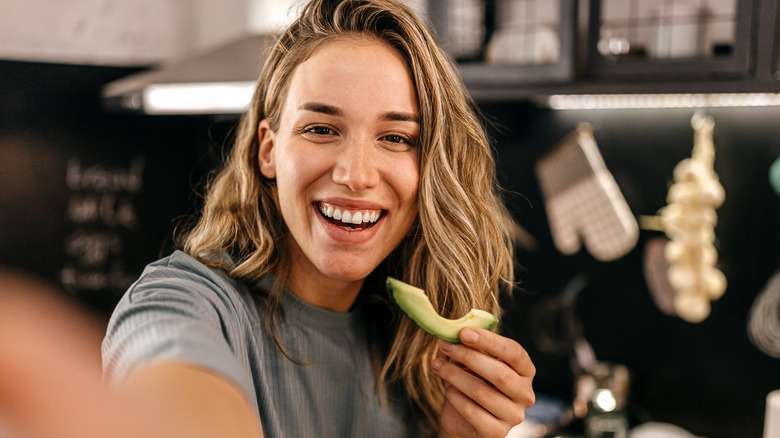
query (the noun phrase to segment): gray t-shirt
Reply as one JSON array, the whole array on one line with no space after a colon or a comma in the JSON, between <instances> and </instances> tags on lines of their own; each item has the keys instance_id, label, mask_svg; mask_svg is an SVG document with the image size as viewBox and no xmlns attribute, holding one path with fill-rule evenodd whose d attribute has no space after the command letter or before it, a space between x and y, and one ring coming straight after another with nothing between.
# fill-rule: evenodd
<instances>
[{"instance_id":1,"label":"gray t-shirt","mask_svg":"<svg viewBox=\"0 0 780 438\"><path fill-rule=\"evenodd\" d=\"M266 437L396 437L419 436L423 432L409 430L413 423L405 415L405 404L397 399L385 405L379 403L361 315L356 312L344 313L330 311L307 304L287 291L281 301L287 318L278 324L278 336L290 355L305 364L300 366L283 356L268 336L246 288L223 272L209 268L181 251L177 252L149 265L120 301L110 320L102 351L105 378L112 383L120 381L139 366L161 361L174 360L206 368L234 382L256 408Z\"/></svg>"}]
</instances>

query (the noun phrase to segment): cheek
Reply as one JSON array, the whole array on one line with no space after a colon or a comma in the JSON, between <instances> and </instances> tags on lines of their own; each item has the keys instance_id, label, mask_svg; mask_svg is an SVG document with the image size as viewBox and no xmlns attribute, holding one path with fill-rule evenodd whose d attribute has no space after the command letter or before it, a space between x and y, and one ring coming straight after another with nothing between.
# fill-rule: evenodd
<instances>
[{"instance_id":1,"label":"cheek","mask_svg":"<svg viewBox=\"0 0 780 438\"><path fill-rule=\"evenodd\" d=\"M300 148L287 144L285 148L280 150L277 158L278 178L280 177L292 185L298 185L305 177L310 172L309 168L314 165L313 160L306 159L305 155L300 153Z\"/></svg>"},{"instance_id":2,"label":"cheek","mask_svg":"<svg viewBox=\"0 0 780 438\"><path fill-rule=\"evenodd\" d=\"M404 186L403 190L416 203L418 190L419 186L420 174L418 160L416 154L415 154L404 167L405 171L402 183Z\"/></svg>"},{"instance_id":3,"label":"cheek","mask_svg":"<svg viewBox=\"0 0 780 438\"><path fill-rule=\"evenodd\" d=\"M406 162L394 167L390 175L393 187L402 204L406 204L413 212L417 212L419 180L420 175L416 155Z\"/></svg>"},{"instance_id":4,"label":"cheek","mask_svg":"<svg viewBox=\"0 0 780 438\"><path fill-rule=\"evenodd\" d=\"M296 194L300 189L299 178L300 180L299 169L295 166L290 164L289 157L285 157L280 155L277 157L282 159L277 160L276 173L276 179L278 198L281 207L282 213L286 220L289 220L290 208L295 204Z\"/></svg>"},{"instance_id":5,"label":"cheek","mask_svg":"<svg viewBox=\"0 0 780 438\"><path fill-rule=\"evenodd\" d=\"M279 192L280 200L283 203L303 204L306 196L306 191L312 187L315 183L323 174L326 169L325 162L322 158L310 153L296 153L294 148L293 150L286 150L280 160L277 161L277 184Z\"/></svg>"}]
</instances>

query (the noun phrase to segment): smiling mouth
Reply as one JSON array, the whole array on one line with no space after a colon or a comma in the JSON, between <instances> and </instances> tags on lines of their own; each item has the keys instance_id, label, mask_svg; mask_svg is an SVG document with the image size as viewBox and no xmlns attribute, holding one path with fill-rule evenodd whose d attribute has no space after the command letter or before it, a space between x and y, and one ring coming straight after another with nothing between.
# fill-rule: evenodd
<instances>
[{"instance_id":1,"label":"smiling mouth","mask_svg":"<svg viewBox=\"0 0 780 438\"><path fill-rule=\"evenodd\" d=\"M316 206L320 213L328 222L348 231L361 231L373 227L377 222L386 212L383 210L359 210L348 209L323 202L319 202Z\"/></svg>"}]
</instances>

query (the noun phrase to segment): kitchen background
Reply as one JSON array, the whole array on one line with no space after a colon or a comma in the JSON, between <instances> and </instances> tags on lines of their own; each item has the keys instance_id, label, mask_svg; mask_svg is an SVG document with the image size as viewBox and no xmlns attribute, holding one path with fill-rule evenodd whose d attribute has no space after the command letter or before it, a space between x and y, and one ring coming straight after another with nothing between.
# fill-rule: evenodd
<instances>
[{"instance_id":1,"label":"kitchen background","mask_svg":"<svg viewBox=\"0 0 780 438\"><path fill-rule=\"evenodd\" d=\"M748 97L762 106L722 106L710 93L778 93L777 27L780 13L776 0L540 1L421 0L409 3L433 22L451 54L458 59L465 79L486 119L494 142L500 180L513 214L526 233L518 255L520 284L513 296L505 299L504 331L527 347L539 370L534 384L540 399L534 417L540 421L573 404L582 375L579 366L591 353L597 361L626 367L630 375L624 418L633 426L652 421L677 425L699 436L729 438L762 437L767 393L780 387L780 192L774 163L780 156L780 112L776 95ZM262 0L136 0L128 3L115 0L0 0L0 137L0 265L48 279L91 312L104 318L145 264L171 250L173 230L199 208L198 188L228 147L237 115L230 109L153 114L143 88L156 78L147 76L210 50L251 36L268 34L287 19L288 3ZM673 293L665 280L664 229L652 220L666 204L676 165L692 155L695 105L713 120L714 170L726 194L718 209L713 241L728 287L701 323L678 317L668 303ZM600 186L584 200L565 198L570 205L604 198L586 211L630 212L620 228L597 217L590 224L623 237L619 253L600 257L590 245L563 252L552 231L553 216L546 207L573 186L581 187L598 179ZM583 174L558 176L571 185L550 193L540 182L540 174L565 151L586 150L585 145L562 141L585 121L592 129L597 159L574 164ZM650 97L619 101L602 96L692 93L693 107L668 98L641 109ZM572 431L584 424L575 418ZM112 83L118 94L107 96Z\"/></svg>"}]
</instances>

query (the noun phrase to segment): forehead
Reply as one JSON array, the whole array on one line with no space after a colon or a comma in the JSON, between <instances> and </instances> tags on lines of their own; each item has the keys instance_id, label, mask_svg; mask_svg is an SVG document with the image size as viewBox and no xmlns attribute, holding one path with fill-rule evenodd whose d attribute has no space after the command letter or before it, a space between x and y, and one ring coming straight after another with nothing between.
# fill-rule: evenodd
<instances>
[{"instance_id":1,"label":"forehead","mask_svg":"<svg viewBox=\"0 0 780 438\"><path fill-rule=\"evenodd\" d=\"M395 109L417 112L417 97L411 73L407 63L399 51L386 42L371 36L356 35L336 38L323 43L304 61L296 67L290 80L287 98L287 102L294 105L296 101L307 100L339 101L345 104L353 103L357 100L362 100L362 105L383 103L390 106L403 106Z\"/></svg>"}]
</instances>

